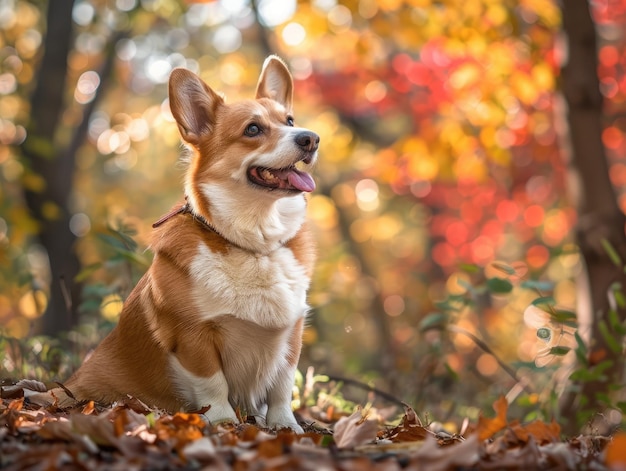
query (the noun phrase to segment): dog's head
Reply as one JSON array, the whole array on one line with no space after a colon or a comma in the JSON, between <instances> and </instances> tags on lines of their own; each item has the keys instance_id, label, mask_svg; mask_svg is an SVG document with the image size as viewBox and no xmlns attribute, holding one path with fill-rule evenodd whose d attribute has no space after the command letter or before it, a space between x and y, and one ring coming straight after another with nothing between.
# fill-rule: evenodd
<instances>
[{"instance_id":1,"label":"dog's head","mask_svg":"<svg viewBox=\"0 0 626 471\"><path fill-rule=\"evenodd\" d=\"M193 153L185 182L185 191L194 209L209 220L227 221L247 215L249 220L253 213L268 218L268 211L278 211L278 215L285 219L296 210L302 212L304 201L302 193L314 191L315 184L308 171L317 158L319 138L314 132L295 126L292 108L293 81L287 67L277 56L270 56L264 63L258 82L255 99L227 104L222 96L214 91L195 74L185 69L176 69L171 73L169 85L170 107L184 141L191 146ZM247 220L246 225L250 227L263 221Z\"/></svg>"}]
</instances>

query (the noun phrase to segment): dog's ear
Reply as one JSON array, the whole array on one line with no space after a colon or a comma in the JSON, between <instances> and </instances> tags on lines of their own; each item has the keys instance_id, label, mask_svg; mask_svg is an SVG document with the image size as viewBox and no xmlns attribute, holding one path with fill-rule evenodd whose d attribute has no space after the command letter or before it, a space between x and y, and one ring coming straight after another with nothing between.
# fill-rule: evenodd
<instances>
[{"instance_id":1,"label":"dog's ear","mask_svg":"<svg viewBox=\"0 0 626 471\"><path fill-rule=\"evenodd\" d=\"M170 108L175 119L182 137L185 141L193 145L198 145L202 135L210 132L213 126L216 109L223 104L223 98L215 92L194 73L185 69L180 68L172 70L169 80L169 96Z\"/></svg>"},{"instance_id":2,"label":"dog's ear","mask_svg":"<svg viewBox=\"0 0 626 471\"><path fill-rule=\"evenodd\" d=\"M292 77L284 62L278 56L272 55L265 60L259 79L256 92L256 98L270 98L282 104L286 109L290 110L292 105L293 86Z\"/></svg>"}]
</instances>

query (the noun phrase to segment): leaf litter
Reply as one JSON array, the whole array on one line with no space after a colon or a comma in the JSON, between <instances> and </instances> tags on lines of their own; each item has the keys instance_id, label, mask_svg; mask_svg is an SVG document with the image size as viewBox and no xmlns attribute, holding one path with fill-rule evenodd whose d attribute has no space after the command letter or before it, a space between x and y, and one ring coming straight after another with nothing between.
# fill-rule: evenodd
<instances>
[{"instance_id":1,"label":"leaf litter","mask_svg":"<svg viewBox=\"0 0 626 471\"><path fill-rule=\"evenodd\" d=\"M90 401L63 410L53 405L39 405L28 398L28 391L40 391L46 386L26 381L2 388L0 408L0 470L158 470L173 469L258 470L434 470L469 469L492 470L553 469L626 470L626 434L617 433L614 437L580 436L564 440L557 422L534 421L526 424L507 419L508 404L503 396L493 403L495 417L480 416L477 423L469 423L462 434L450 433L433 424L424 424L412 407L405 405L403 414L397 425L388 425L376 409L357 408L351 415L341 416L331 424L316 421L313 409L296 411L300 416L310 420L304 423L305 433L298 435L289 430L269 430L253 423L209 425L198 413L168 413L154 409L131 397L105 408Z\"/></svg>"}]
</instances>

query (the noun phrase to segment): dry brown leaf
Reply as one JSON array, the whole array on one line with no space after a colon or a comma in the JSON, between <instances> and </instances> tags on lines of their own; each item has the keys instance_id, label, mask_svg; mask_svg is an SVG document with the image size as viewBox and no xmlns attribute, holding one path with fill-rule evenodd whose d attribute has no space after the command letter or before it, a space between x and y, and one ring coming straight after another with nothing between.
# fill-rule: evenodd
<instances>
[{"instance_id":1,"label":"dry brown leaf","mask_svg":"<svg viewBox=\"0 0 626 471\"><path fill-rule=\"evenodd\" d=\"M361 408L358 408L351 416L342 418L335 424L334 431L334 440L338 448L349 448L365 444L372 441L376 438L378 429L376 421L367 419L362 413Z\"/></svg>"},{"instance_id":2,"label":"dry brown leaf","mask_svg":"<svg viewBox=\"0 0 626 471\"><path fill-rule=\"evenodd\" d=\"M185 457L185 459L190 460L206 461L215 457L217 453L215 446L209 437L202 437L187 444L182 450L181 455Z\"/></svg>"},{"instance_id":3,"label":"dry brown leaf","mask_svg":"<svg viewBox=\"0 0 626 471\"><path fill-rule=\"evenodd\" d=\"M144 403L140 400L130 395L123 399L117 402L116 407L126 407L137 413L141 414L146 415L153 411Z\"/></svg>"},{"instance_id":4,"label":"dry brown leaf","mask_svg":"<svg viewBox=\"0 0 626 471\"><path fill-rule=\"evenodd\" d=\"M272 458L280 456L284 453L284 447L282 441L277 438L272 440L267 440L260 443L257 449L259 457L264 458Z\"/></svg>"},{"instance_id":5,"label":"dry brown leaf","mask_svg":"<svg viewBox=\"0 0 626 471\"><path fill-rule=\"evenodd\" d=\"M401 442L423 441L429 433L428 429L423 426L416 412L409 406L405 404L405 413L399 425L391 429L379 434L379 438L389 439L396 443Z\"/></svg>"},{"instance_id":6,"label":"dry brown leaf","mask_svg":"<svg viewBox=\"0 0 626 471\"><path fill-rule=\"evenodd\" d=\"M72 428L71 424L68 420L64 419L58 419L60 420L49 421L43 424L43 426L37 432L38 435L45 439L49 440L58 439L68 441L72 440Z\"/></svg>"},{"instance_id":7,"label":"dry brown leaf","mask_svg":"<svg viewBox=\"0 0 626 471\"><path fill-rule=\"evenodd\" d=\"M462 442L444 447L439 446L436 439L430 435L424 440L423 444L415 454L412 454L411 469L416 469L432 471L455 469L473 469L480 459L479 452L479 443L476 433L466 440Z\"/></svg>"},{"instance_id":8,"label":"dry brown leaf","mask_svg":"<svg viewBox=\"0 0 626 471\"><path fill-rule=\"evenodd\" d=\"M605 463L608 468L613 471L621 470L620 471L626 470L626 433L618 433L612 438L611 442L607 445L605 453Z\"/></svg>"},{"instance_id":9,"label":"dry brown leaf","mask_svg":"<svg viewBox=\"0 0 626 471\"><path fill-rule=\"evenodd\" d=\"M119 441L114 432L114 426L106 417L102 416L85 415L76 413L70 416L70 420L73 432L74 432L80 435L86 435L97 444L100 445L118 447Z\"/></svg>"},{"instance_id":10,"label":"dry brown leaf","mask_svg":"<svg viewBox=\"0 0 626 471\"><path fill-rule=\"evenodd\" d=\"M493 404L493 408L496 413L495 418L486 418L481 415L478 421L477 431L479 440L482 441L492 437L496 433L506 427L507 423L506 415L508 408L508 404L506 399L504 396L500 396Z\"/></svg>"},{"instance_id":11,"label":"dry brown leaf","mask_svg":"<svg viewBox=\"0 0 626 471\"><path fill-rule=\"evenodd\" d=\"M0 389L0 397L6 399L11 399L15 398L22 397L26 394L25 390L35 392L47 392L47 387L43 382L32 380L23 379L23 380L18 381L15 385L3 386Z\"/></svg>"},{"instance_id":12,"label":"dry brown leaf","mask_svg":"<svg viewBox=\"0 0 626 471\"><path fill-rule=\"evenodd\" d=\"M518 439L524 443L528 442L530 436L532 436L539 445L558 441L560 438L560 426L554 420L548 424L542 421L536 420L525 425L518 424L514 426L511 426L513 432Z\"/></svg>"}]
</instances>

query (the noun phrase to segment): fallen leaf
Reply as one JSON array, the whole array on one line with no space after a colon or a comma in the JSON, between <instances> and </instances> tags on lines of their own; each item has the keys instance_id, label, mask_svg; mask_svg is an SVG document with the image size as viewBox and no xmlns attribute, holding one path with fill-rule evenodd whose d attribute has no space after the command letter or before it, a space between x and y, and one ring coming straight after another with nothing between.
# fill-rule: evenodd
<instances>
[{"instance_id":1,"label":"fallen leaf","mask_svg":"<svg viewBox=\"0 0 626 471\"><path fill-rule=\"evenodd\" d=\"M411 455L411 462L414 466L410 469L424 469L429 471L433 471L455 469L473 469L480 459L479 450L480 448L476 433L466 440L462 442L444 447L439 446L436 439L432 436L428 436L416 453Z\"/></svg>"},{"instance_id":2,"label":"fallen leaf","mask_svg":"<svg viewBox=\"0 0 626 471\"><path fill-rule=\"evenodd\" d=\"M210 438L206 437L202 437L189 443L182 449L181 454L185 459L190 460L206 461L215 457L217 453L214 445Z\"/></svg>"},{"instance_id":3,"label":"fallen leaf","mask_svg":"<svg viewBox=\"0 0 626 471\"><path fill-rule=\"evenodd\" d=\"M605 453L605 463L608 468L613 471L621 470L620 471L626 470L626 433L617 433L607 445Z\"/></svg>"},{"instance_id":4,"label":"fallen leaf","mask_svg":"<svg viewBox=\"0 0 626 471\"><path fill-rule=\"evenodd\" d=\"M478 421L477 431L479 440L482 441L492 437L496 433L506 427L507 423L506 417L508 406L507 400L504 396L500 396L493 404L493 408L496 413L495 418L486 418L481 414Z\"/></svg>"},{"instance_id":5,"label":"fallen leaf","mask_svg":"<svg viewBox=\"0 0 626 471\"><path fill-rule=\"evenodd\" d=\"M18 381L15 385L3 386L0 389L0 397L6 399L11 399L26 396L25 390L35 392L43 392L47 391L47 387L43 382L32 380L23 379L23 380Z\"/></svg>"},{"instance_id":6,"label":"fallen leaf","mask_svg":"<svg viewBox=\"0 0 626 471\"><path fill-rule=\"evenodd\" d=\"M369 420L363 416L360 406L353 414L348 417L343 417L335 424L334 431L334 440L338 448L350 448L370 442L376 438L377 434L377 423L373 420Z\"/></svg>"},{"instance_id":7,"label":"fallen leaf","mask_svg":"<svg viewBox=\"0 0 626 471\"><path fill-rule=\"evenodd\" d=\"M422 424L414 409L407 405L405 405L405 413L400 424L389 431L388 433L384 434L384 438L388 438L394 442L407 442L424 440L428 436L429 432Z\"/></svg>"},{"instance_id":8,"label":"fallen leaf","mask_svg":"<svg viewBox=\"0 0 626 471\"><path fill-rule=\"evenodd\" d=\"M531 435L538 444L543 444L555 442L560 439L560 425L553 420L549 425L542 421L536 420L525 425L517 424L511 427L516 437L521 441L525 443L530 439Z\"/></svg>"}]
</instances>

